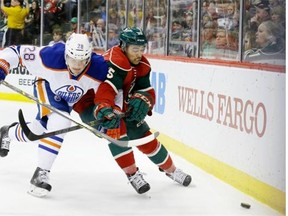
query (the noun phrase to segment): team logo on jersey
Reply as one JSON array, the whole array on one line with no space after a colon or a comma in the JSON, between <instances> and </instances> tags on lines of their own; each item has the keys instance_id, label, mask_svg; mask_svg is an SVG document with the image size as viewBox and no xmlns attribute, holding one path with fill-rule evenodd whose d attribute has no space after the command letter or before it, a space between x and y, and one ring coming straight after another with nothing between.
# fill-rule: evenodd
<instances>
[{"instance_id":1,"label":"team logo on jersey","mask_svg":"<svg viewBox=\"0 0 288 216\"><path fill-rule=\"evenodd\" d=\"M67 102L70 103L76 103L82 96L84 92L84 90L78 86L69 85L65 85L56 90L56 94Z\"/></svg>"}]
</instances>

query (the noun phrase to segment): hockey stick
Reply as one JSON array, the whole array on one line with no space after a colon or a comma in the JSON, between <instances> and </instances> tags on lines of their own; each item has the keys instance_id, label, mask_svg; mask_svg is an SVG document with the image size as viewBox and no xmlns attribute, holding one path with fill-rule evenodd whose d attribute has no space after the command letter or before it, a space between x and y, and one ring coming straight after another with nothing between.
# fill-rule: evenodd
<instances>
[{"instance_id":1,"label":"hockey stick","mask_svg":"<svg viewBox=\"0 0 288 216\"><path fill-rule=\"evenodd\" d=\"M33 141L46 138L49 137L54 136L65 133L71 132L79 129L83 129L84 128L80 125L76 125L71 127L58 130L49 132L39 135L33 133L29 128L26 123L23 113L21 109L19 109L18 114L18 116L19 122L22 128L24 133L29 140L32 141ZM93 126L94 126L99 124L104 121L101 120L96 120L92 121L89 122L88 125ZM127 113L119 113L121 114L117 114L119 118L122 118L127 116Z\"/></svg>"},{"instance_id":2,"label":"hockey stick","mask_svg":"<svg viewBox=\"0 0 288 216\"><path fill-rule=\"evenodd\" d=\"M138 139L125 141L123 140L117 140L112 138L106 134L101 132L89 125L82 122L80 122L72 118L71 116L64 113L55 108L49 104L47 104L41 101L37 98L14 86L10 84L4 80L3 79L0 83L20 94L28 98L45 107L56 113L78 125L88 130L97 136L101 138L103 138L110 142L115 144L121 147L126 147L139 146L147 143L153 140L157 137L159 136L159 132L152 133L151 135ZM25 125L21 125L21 127L26 125L27 126L25 121ZM29 134L24 134L28 137Z\"/></svg>"}]
</instances>

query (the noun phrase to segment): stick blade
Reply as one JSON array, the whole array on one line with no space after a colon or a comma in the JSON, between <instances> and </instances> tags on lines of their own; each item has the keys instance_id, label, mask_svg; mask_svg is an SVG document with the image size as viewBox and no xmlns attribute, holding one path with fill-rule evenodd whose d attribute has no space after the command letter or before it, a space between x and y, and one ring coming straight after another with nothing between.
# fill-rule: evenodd
<instances>
[{"instance_id":1,"label":"stick blade","mask_svg":"<svg viewBox=\"0 0 288 216\"><path fill-rule=\"evenodd\" d=\"M23 131L26 136L30 141L34 141L36 140L31 131L27 125L25 120L24 117L23 113L21 109L19 109L18 114L18 119L21 127Z\"/></svg>"}]
</instances>

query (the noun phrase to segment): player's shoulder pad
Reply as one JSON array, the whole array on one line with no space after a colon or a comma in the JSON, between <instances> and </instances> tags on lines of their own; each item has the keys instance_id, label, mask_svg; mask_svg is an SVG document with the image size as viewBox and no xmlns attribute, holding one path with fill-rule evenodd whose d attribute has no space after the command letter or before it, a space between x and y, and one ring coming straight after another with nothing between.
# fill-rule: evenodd
<instances>
[{"instance_id":1,"label":"player's shoulder pad","mask_svg":"<svg viewBox=\"0 0 288 216\"><path fill-rule=\"evenodd\" d=\"M86 74L98 80L103 81L105 80L107 75L108 69L108 65L103 56L101 55L95 54L97 53L92 53L91 59L91 63L89 68Z\"/></svg>"},{"instance_id":2,"label":"player's shoulder pad","mask_svg":"<svg viewBox=\"0 0 288 216\"><path fill-rule=\"evenodd\" d=\"M39 53L41 59L43 64L47 67L55 69L66 69L67 67L65 61L64 54L65 56L65 44L63 43L57 43L51 46L46 46L41 49Z\"/></svg>"},{"instance_id":3,"label":"player's shoulder pad","mask_svg":"<svg viewBox=\"0 0 288 216\"><path fill-rule=\"evenodd\" d=\"M112 66L117 68L123 71L127 71L131 70L131 66L129 61L128 59L123 52L119 46L115 46L113 47L105 53L103 55L106 61L109 61Z\"/></svg>"}]
</instances>

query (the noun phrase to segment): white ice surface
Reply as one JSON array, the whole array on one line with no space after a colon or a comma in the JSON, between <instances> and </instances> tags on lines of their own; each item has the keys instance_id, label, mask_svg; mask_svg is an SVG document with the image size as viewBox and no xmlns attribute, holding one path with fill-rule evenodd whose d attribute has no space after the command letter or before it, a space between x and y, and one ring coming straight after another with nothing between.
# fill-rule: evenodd
<instances>
[{"instance_id":1,"label":"white ice surface","mask_svg":"<svg viewBox=\"0 0 288 216\"><path fill-rule=\"evenodd\" d=\"M143 215L148 216L161 215L165 216L172 215L259 215L280 215L278 212L244 194L227 184L208 174L192 164L175 155L171 154L177 166L192 176L193 182L188 188L179 185L161 173L155 165L151 163L147 157L135 149L135 155L137 164L142 172L147 174L143 177L151 184L151 189L148 193L141 195L137 194L127 180L124 174L116 164L109 151L105 140L99 139L89 132L83 129L74 132L68 133L62 148L53 166L50 177L52 190L46 198L37 198L27 194L30 179L37 165L37 143L25 143L13 142L8 156L0 159L0 216L75 216L116 215L131 216ZM36 114L36 105L27 103L0 101L0 126L17 121L17 114L19 107L23 110L26 120L32 120ZM249 203L252 207L248 209L240 207L241 202Z\"/></svg>"}]
</instances>

